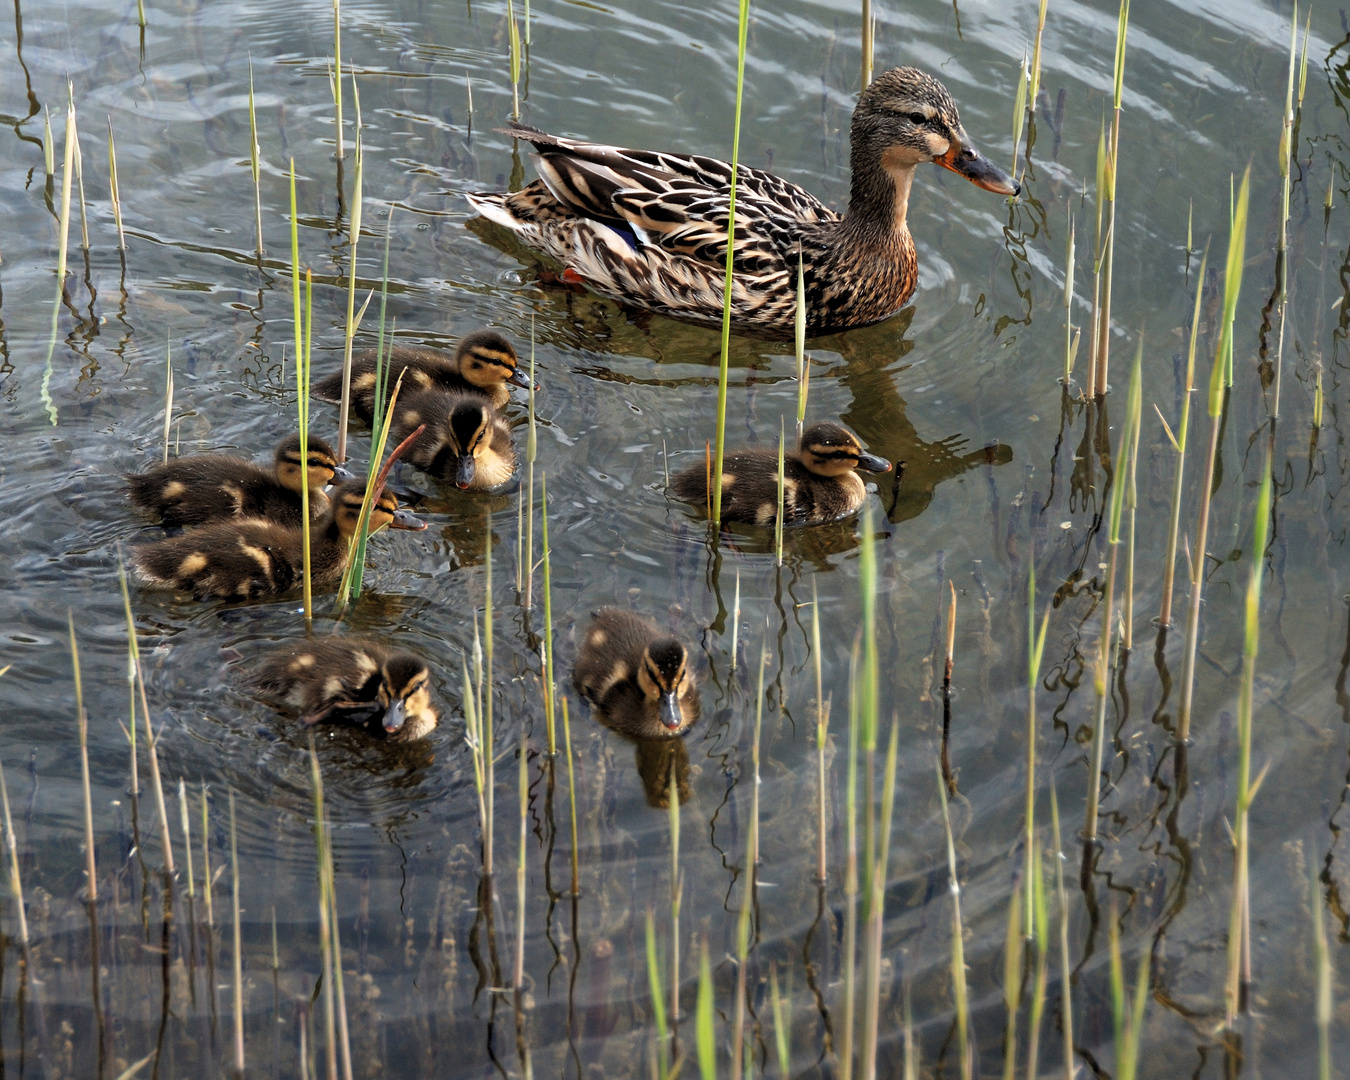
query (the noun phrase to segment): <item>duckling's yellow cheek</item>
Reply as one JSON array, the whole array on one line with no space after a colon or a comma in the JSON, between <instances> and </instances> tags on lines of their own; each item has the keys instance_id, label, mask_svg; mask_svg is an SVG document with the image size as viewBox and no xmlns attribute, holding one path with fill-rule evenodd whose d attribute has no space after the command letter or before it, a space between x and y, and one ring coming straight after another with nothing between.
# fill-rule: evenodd
<instances>
[{"instance_id":1,"label":"duckling's yellow cheek","mask_svg":"<svg viewBox=\"0 0 1350 1080\"><path fill-rule=\"evenodd\" d=\"M206 568L208 560L203 553L192 553L183 559L178 569L178 575L185 577L194 575Z\"/></svg>"},{"instance_id":2,"label":"duckling's yellow cheek","mask_svg":"<svg viewBox=\"0 0 1350 1080\"><path fill-rule=\"evenodd\" d=\"M163 487L161 494L161 498L167 501L179 498L185 493L186 487L181 481L171 481Z\"/></svg>"},{"instance_id":3,"label":"duckling's yellow cheek","mask_svg":"<svg viewBox=\"0 0 1350 1080\"><path fill-rule=\"evenodd\" d=\"M598 647L604 644L607 639L606 633L602 630L597 629L592 631L588 638L589 645L593 647Z\"/></svg>"}]
</instances>

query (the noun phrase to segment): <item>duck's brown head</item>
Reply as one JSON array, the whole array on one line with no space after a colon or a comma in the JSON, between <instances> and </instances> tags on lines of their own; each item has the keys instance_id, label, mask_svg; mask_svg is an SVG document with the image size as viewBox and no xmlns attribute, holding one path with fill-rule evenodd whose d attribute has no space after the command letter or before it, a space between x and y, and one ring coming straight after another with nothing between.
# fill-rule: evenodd
<instances>
[{"instance_id":1,"label":"duck's brown head","mask_svg":"<svg viewBox=\"0 0 1350 1080\"><path fill-rule=\"evenodd\" d=\"M302 453L300 436L296 434L285 439L277 446L274 459L278 482L288 489L299 494L306 485L311 491L318 491L337 480L349 479L351 474L341 467L332 446L322 439L311 435L308 439L308 451Z\"/></svg>"},{"instance_id":2,"label":"duck's brown head","mask_svg":"<svg viewBox=\"0 0 1350 1080\"><path fill-rule=\"evenodd\" d=\"M664 638L653 642L644 650L637 674L638 685L649 702L656 706L659 720L668 733L675 734L689 724L683 702L695 688L695 680L689 669L687 653L683 645L675 638Z\"/></svg>"},{"instance_id":3,"label":"duck's brown head","mask_svg":"<svg viewBox=\"0 0 1350 1080\"><path fill-rule=\"evenodd\" d=\"M811 472L824 477L837 477L859 468L871 472L890 472L891 464L886 459L867 453L855 435L840 425L832 422L820 422L803 432L799 450L803 465Z\"/></svg>"},{"instance_id":4,"label":"duck's brown head","mask_svg":"<svg viewBox=\"0 0 1350 1080\"><path fill-rule=\"evenodd\" d=\"M914 67L898 67L880 74L862 93L853 116L851 134L852 146L875 153L882 167L893 176L925 162L934 162L963 176L975 184L997 194L1016 196L1021 185L979 153L962 125L955 102L941 81Z\"/></svg>"},{"instance_id":5,"label":"duck's brown head","mask_svg":"<svg viewBox=\"0 0 1350 1080\"><path fill-rule=\"evenodd\" d=\"M529 380L518 371L518 357L511 343L495 330L481 329L464 336L459 342L455 354L460 375L469 383L482 389L489 390L504 382L524 388L529 388Z\"/></svg>"},{"instance_id":6,"label":"duck's brown head","mask_svg":"<svg viewBox=\"0 0 1350 1080\"><path fill-rule=\"evenodd\" d=\"M402 740L419 738L428 733L438 720L437 714L431 703L429 670L422 661L408 653L400 652L390 656L382 666L378 700L383 709L382 726L386 736Z\"/></svg>"},{"instance_id":7,"label":"duck's brown head","mask_svg":"<svg viewBox=\"0 0 1350 1080\"><path fill-rule=\"evenodd\" d=\"M360 516L365 494L366 481L363 477L345 481L336 488L331 497L333 519L342 536L349 538L359 530ZM371 508L368 534L373 534L387 526L397 529L419 531L427 528L426 523L409 512L399 508L397 500L393 493L384 489Z\"/></svg>"}]
</instances>

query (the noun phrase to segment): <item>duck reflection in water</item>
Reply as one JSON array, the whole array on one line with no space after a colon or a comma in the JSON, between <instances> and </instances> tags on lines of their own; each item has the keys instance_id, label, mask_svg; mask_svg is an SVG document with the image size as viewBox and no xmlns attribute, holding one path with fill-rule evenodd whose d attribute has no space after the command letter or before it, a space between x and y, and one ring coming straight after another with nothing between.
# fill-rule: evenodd
<instances>
[{"instance_id":1,"label":"duck reflection in water","mask_svg":"<svg viewBox=\"0 0 1350 1080\"><path fill-rule=\"evenodd\" d=\"M631 739L635 746L637 771L642 782L645 796L649 806L658 809L668 809L670 802L670 789L673 781L677 786L679 802L683 806L690 801L690 764L686 746L683 740L678 738L644 739Z\"/></svg>"}]
</instances>

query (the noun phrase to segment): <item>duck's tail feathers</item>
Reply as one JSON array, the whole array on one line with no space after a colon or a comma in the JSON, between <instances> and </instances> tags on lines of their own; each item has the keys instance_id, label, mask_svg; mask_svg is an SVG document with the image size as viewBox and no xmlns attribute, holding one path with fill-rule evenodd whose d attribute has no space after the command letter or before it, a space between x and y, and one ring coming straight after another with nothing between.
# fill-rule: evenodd
<instances>
[{"instance_id":1,"label":"duck's tail feathers","mask_svg":"<svg viewBox=\"0 0 1350 1080\"><path fill-rule=\"evenodd\" d=\"M482 193L466 193L465 198L477 212L490 221L512 231L518 231L523 224L512 212L506 204L507 195L503 193L480 192Z\"/></svg>"}]
</instances>

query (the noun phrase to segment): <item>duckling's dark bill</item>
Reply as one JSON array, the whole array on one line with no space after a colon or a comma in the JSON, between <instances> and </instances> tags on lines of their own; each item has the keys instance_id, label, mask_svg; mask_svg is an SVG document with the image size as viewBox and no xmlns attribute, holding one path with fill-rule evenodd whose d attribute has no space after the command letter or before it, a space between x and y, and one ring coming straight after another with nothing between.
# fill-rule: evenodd
<instances>
[{"instance_id":1,"label":"duckling's dark bill","mask_svg":"<svg viewBox=\"0 0 1350 1080\"><path fill-rule=\"evenodd\" d=\"M668 690L661 693L659 701L658 712L660 721L667 729L676 730L683 726L684 720L676 690Z\"/></svg>"},{"instance_id":2,"label":"duckling's dark bill","mask_svg":"<svg viewBox=\"0 0 1350 1080\"><path fill-rule=\"evenodd\" d=\"M506 382L523 389L531 389L531 385L528 376L518 370L511 373L505 380ZM535 389L539 389L536 385Z\"/></svg>"},{"instance_id":3,"label":"duckling's dark bill","mask_svg":"<svg viewBox=\"0 0 1350 1080\"><path fill-rule=\"evenodd\" d=\"M333 466L333 472L332 483L338 483L344 481L353 479L355 474L341 465Z\"/></svg>"},{"instance_id":4,"label":"duckling's dark bill","mask_svg":"<svg viewBox=\"0 0 1350 1080\"><path fill-rule=\"evenodd\" d=\"M385 712L382 721L384 730L388 733L396 732L403 727L406 717L406 709L403 701L399 700L391 703Z\"/></svg>"},{"instance_id":5,"label":"duckling's dark bill","mask_svg":"<svg viewBox=\"0 0 1350 1080\"><path fill-rule=\"evenodd\" d=\"M972 146L954 143L948 153L934 160L938 164L963 176L979 187L997 194L1016 196L1020 194L1021 186L1016 180L1010 177Z\"/></svg>"},{"instance_id":6,"label":"duckling's dark bill","mask_svg":"<svg viewBox=\"0 0 1350 1080\"><path fill-rule=\"evenodd\" d=\"M876 473L885 473L891 471L892 465L887 459L863 452L859 454L858 467L866 471Z\"/></svg>"},{"instance_id":7,"label":"duckling's dark bill","mask_svg":"<svg viewBox=\"0 0 1350 1080\"><path fill-rule=\"evenodd\" d=\"M393 519L390 523L390 528L413 531L422 531L428 528L427 523L406 510L400 509L393 515Z\"/></svg>"}]
</instances>

